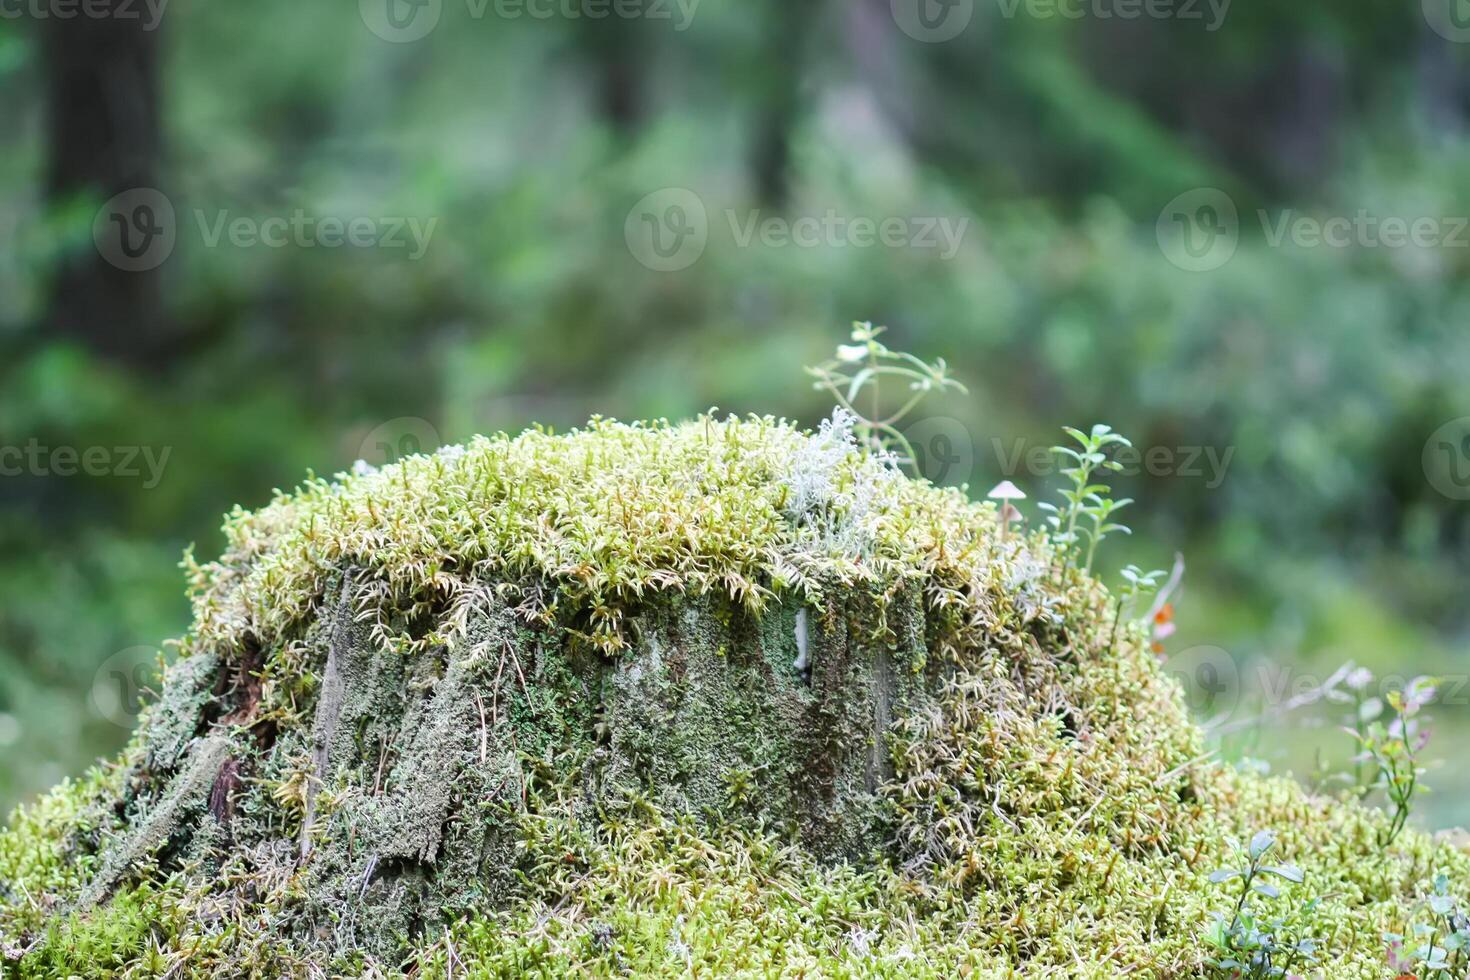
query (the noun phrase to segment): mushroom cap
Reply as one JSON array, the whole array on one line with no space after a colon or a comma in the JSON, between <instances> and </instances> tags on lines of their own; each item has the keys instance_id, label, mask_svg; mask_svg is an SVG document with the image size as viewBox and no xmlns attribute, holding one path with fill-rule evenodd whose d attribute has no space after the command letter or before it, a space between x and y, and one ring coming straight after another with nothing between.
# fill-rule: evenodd
<instances>
[{"instance_id":1,"label":"mushroom cap","mask_svg":"<svg viewBox=\"0 0 1470 980\"><path fill-rule=\"evenodd\" d=\"M993 488L987 495L990 499L1009 500L1026 499L1026 494L1022 491L1010 480L1004 480Z\"/></svg>"}]
</instances>

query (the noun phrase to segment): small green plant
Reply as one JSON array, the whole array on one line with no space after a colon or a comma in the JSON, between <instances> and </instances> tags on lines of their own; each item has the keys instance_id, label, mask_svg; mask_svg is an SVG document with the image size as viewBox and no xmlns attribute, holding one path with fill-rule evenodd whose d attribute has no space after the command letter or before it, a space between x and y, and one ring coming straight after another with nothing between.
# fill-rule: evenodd
<instances>
[{"instance_id":1,"label":"small green plant","mask_svg":"<svg viewBox=\"0 0 1470 980\"><path fill-rule=\"evenodd\" d=\"M1114 649L1121 619L1125 606L1133 608L1140 597L1154 592L1158 589L1161 577L1165 574L1163 570L1143 572L1135 565L1129 563L1119 572L1125 583L1118 591L1114 612L1114 619L1109 647L1110 652Z\"/></svg>"},{"instance_id":2,"label":"small green plant","mask_svg":"<svg viewBox=\"0 0 1470 980\"><path fill-rule=\"evenodd\" d=\"M1425 770L1418 765L1418 756L1429 740L1429 732L1420 726L1420 713L1434 697L1437 680L1420 676L1409 682L1402 691L1391 691L1384 697L1394 716L1387 726L1377 719L1346 729L1356 740L1361 751L1355 758L1355 765L1365 766L1371 778L1367 785L1369 791L1382 790L1391 810L1390 824L1379 833L1379 846L1385 848L1391 846L1408 823L1416 796L1426 790L1420 780Z\"/></svg>"},{"instance_id":3,"label":"small green plant","mask_svg":"<svg viewBox=\"0 0 1470 980\"><path fill-rule=\"evenodd\" d=\"M1098 423L1088 433L1066 426L1063 431L1077 443L1077 448L1065 445L1051 446L1051 452L1067 463L1060 469L1071 485L1058 491L1064 500L1061 506L1042 502L1039 506L1048 513L1047 522L1052 528L1052 541L1057 549L1063 573L1080 550L1082 538L1088 540L1082 570L1090 571L1098 544L1108 535L1115 532L1131 533L1126 526L1111 521L1113 513L1131 503L1130 499L1112 500L1110 486L1095 479L1100 472L1122 470L1122 464L1108 458L1107 451L1112 446L1131 446L1130 441L1107 425Z\"/></svg>"},{"instance_id":4,"label":"small green plant","mask_svg":"<svg viewBox=\"0 0 1470 980\"><path fill-rule=\"evenodd\" d=\"M1246 847L1235 846L1243 862L1240 867L1217 870L1210 875L1210 882L1220 884L1238 880L1240 884L1234 907L1229 914L1218 914L1206 939L1215 951L1209 962L1222 976L1255 980L1287 976L1295 967L1308 965L1315 960L1317 942L1308 937L1293 942L1281 936L1286 922L1284 917L1264 918L1253 910L1252 900L1280 898L1280 890L1267 878L1272 877L1292 883L1301 883L1304 879L1303 871L1293 866L1266 864L1266 856L1278 841L1270 830L1256 833ZM1303 907L1303 913L1310 913L1316 905L1314 900Z\"/></svg>"},{"instance_id":5,"label":"small green plant","mask_svg":"<svg viewBox=\"0 0 1470 980\"><path fill-rule=\"evenodd\" d=\"M1436 875L1433 891L1426 903L1430 921L1414 924L1411 929L1412 941L1399 934L1388 933L1383 937L1389 944L1390 965L1402 975L1417 970L1438 973L1451 980L1465 980L1470 977L1470 918L1460 908L1450 889L1448 876L1442 873Z\"/></svg>"},{"instance_id":6,"label":"small green plant","mask_svg":"<svg viewBox=\"0 0 1470 980\"><path fill-rule=\"evenodd\" d=\"M917 464L913 447L898 426L929 394L951 389L967 394L965 387L949 375L946 362L941 357L930 364L911 354L890 349L877 339L887 328L866 322L854 322L851 335L851 343L838 346L834 357L818 365L806 367L807 373L816 379L814 388L830 392L839 407L855 415L854 436L865 451L871 454L890 457L899 465L914 469ZM887 378L905 384L909 395L891 411L887 412L881 384Z\"/></svg>"}]
</instances>

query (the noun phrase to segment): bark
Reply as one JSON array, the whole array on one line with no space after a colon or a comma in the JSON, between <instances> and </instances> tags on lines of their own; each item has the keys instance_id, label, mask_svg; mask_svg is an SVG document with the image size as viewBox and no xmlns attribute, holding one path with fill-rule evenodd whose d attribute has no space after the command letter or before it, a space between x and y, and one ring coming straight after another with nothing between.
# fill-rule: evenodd
<instances>
[{"instance_id":1,"label":"bark","mask_svg":"<svg viewBox=\"0 0 1470 980\"><path fill-rule=\"evenodd\" d=\"M47 18L41 26L48 121L47 197L53 207L64 208L83 200L96 206L128 190L158 187L161 145L159 29L140 13L142 5L121 0L101 0L86 7L106 14ZM45 321L50 331L75 340L103 356L125 362L145 362L165 332L161 268L129 271L109 262L89 240L64 257L56 271Z\"/></svg>"}]
</instances>

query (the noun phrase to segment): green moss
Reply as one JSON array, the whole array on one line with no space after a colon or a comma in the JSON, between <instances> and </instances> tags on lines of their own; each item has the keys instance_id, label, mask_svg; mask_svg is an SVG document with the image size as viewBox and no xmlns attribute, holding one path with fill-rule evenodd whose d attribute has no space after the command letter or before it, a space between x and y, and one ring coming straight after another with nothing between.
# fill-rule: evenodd
<instances>
[{"instance_id":1,"label":"green moss","mask_svg":"<svg viewBox=\"0 0 1470 980\"><path fill-rule=\"evenodd\" d=\"M95 863L87 853L87 843L97 838L108 822L98 803L116 790L119 770L96 768L79 780L66 780L30 806L17 809L0 838L0 938L14 937L41 928L64 897L76 895L95 871Z\"/></svg>"},{"instance_id":2,"label":"green moss","mask_svg":"<svg viewBox=\"0 0 1470 980\"><path fill-rule=\"evenodd\" d=\"M1197 976L1204 968L1203 932L1227 899L1206 877L1228 859L1228 837L1270 827L1308 878L1281 898L1293 934L1318 938L1330 977L1383 977L1383 931L1400 931L1436 870L1470 884L1470 858L1413 832L1380 854L1378 812L1213 764L1172 680L1163 675L1136 625L1113 634L1111 597L1086 575L1057 567L1042 536L997 538L993 508L894 474L855 453L839 426L813 435L772 419L698 420L682 426L594 423L584 432L499 437L283 494L263 510L230 515L222 561L189 568L197 621L121 765L55 791L0 833L0 934L16 971L41 978L85 971L78 956L118 974L150 975L162 961L177 975L391 972L408 964L428 976L610 974L981 976Z\"/></svg>"},{"instance_id":3,"label":"green moss","mask_svg":"<svg viewBox=\"0 0 1470 980\"><path fill-rule=\"evenodd\" d=\"M220 563L191 568L196 624L190 647L229 650L275 646L319 612L335 569L359 567L372 588L364 598L378 639L417 651L460 638L489 589L513 602L528 620L558 621L609 653L627 645L627 610L660 593L725 593L753 612L764 608L779 591L795 590L814 597L821 582L890 582L914 575L960 586L969 579L994 508L967 502L958 492L907 481L853 450L841 431L814 438L775 418L705 419L682 425L593 422L587 429L560 436L534 430L515 437L479 437L461 450L411 457L382 470L311 481L254 513L236 509L225 522L228 550Z\"/></svg>"}]
</instances>

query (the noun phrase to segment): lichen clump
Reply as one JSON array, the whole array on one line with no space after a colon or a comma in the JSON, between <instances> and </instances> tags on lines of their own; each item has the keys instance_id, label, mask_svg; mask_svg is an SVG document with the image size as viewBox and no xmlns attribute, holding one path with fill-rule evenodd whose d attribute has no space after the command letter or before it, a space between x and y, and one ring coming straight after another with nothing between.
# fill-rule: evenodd
<instances>
[{"instance_id":1,"label":"lichen clump","mask_svg":"<svg viewBox=\"0 0 1470 980\"><path fill-rule=\"evenodd\" d=\"M1116 629L1106 589L1056 556L1043 533L1001 535L993 506L904 477L856 448L841 415L814 434L766 417L633 426L596 420L583 431L499 436L306 485L255 512L232 512L220 562L188 566L196 620L124 757L19 812L0 838L0 964L20 976L566 975L1196 976L1208 971L1205 934L1227 898L1207 881L1238 837L1269 827L1306 880L1283 887L1280 930L1317 941L1326 976L1377 979L1388 972L1383 932L1399 932L1438 871L1463 895L1470 858L1415 831L1380 850L1381 813L1216 763L1137 624Z\"/></svg>"}]
</instances>

